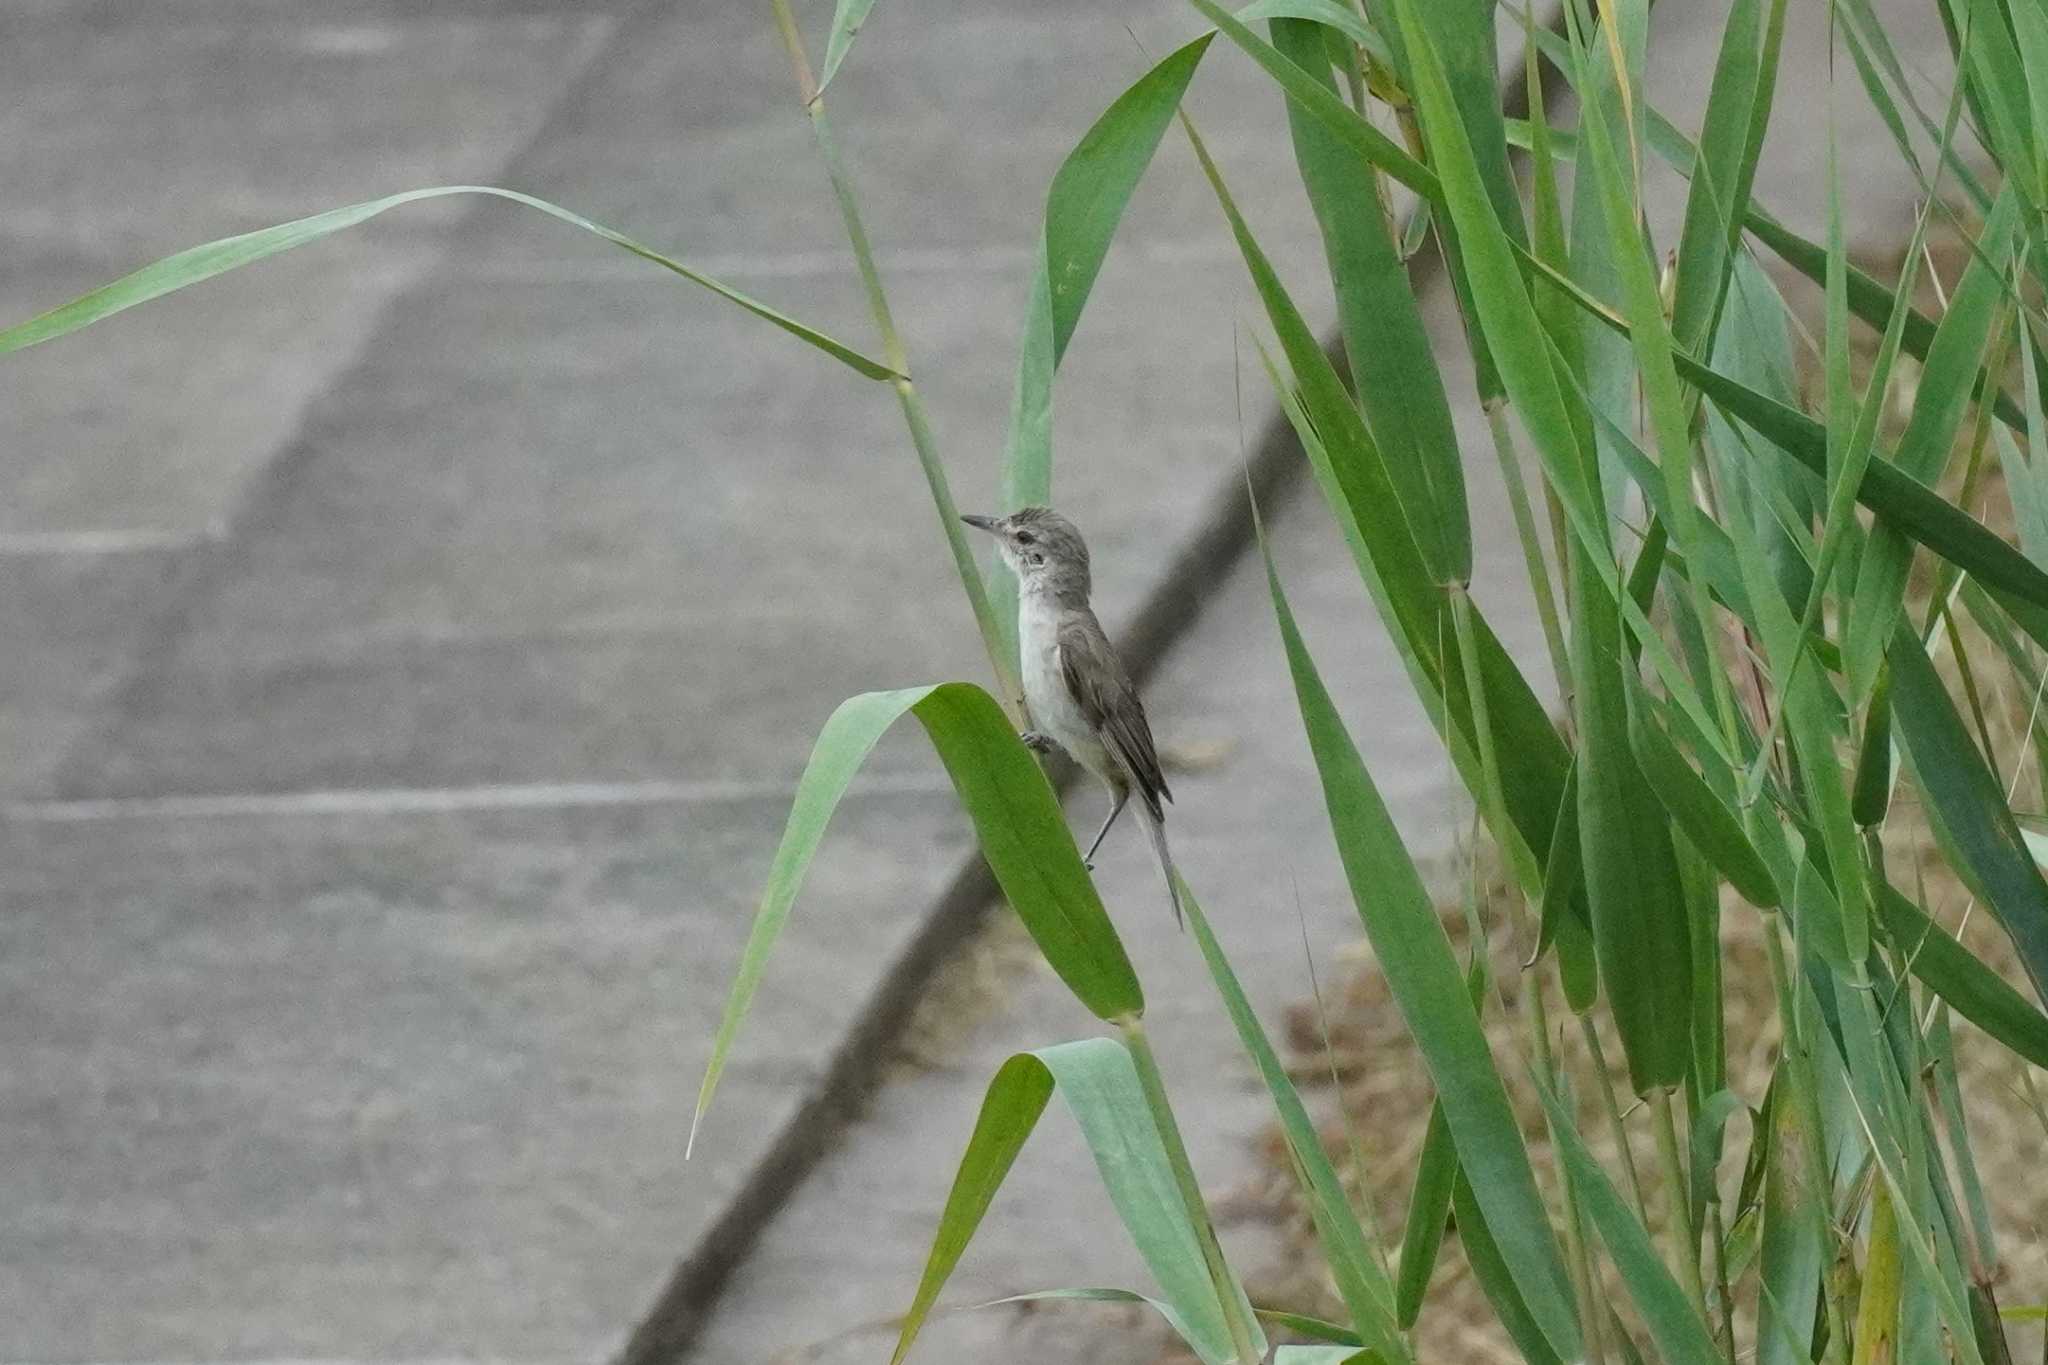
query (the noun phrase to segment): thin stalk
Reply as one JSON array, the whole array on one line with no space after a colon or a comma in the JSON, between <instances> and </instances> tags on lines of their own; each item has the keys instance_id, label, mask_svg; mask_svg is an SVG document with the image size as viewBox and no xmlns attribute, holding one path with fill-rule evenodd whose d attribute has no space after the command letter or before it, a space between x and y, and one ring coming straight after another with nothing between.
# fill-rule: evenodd
<instances>
[{"instance_id":1,"label":"thin stalk","mask_svg":"<svg viewBox=\"0 0 2048 1365\"><path fill-rule=\"evenodd\" d=\"M1825 1208L1832 1209L1834 1200L1834 1173L1827 1155L1823 1121L1814 1087L1815 1075L1810 1057L1815 1043L1787 964L1781 933L1781 921L1776 914L1765 914L1763 928L1767 956L1780 1015L1785 1052L1792 1064L1786 1070L1794 1101L1800 1109L1799 1131L1813 1182ZM1835 1365L1845 1362L1851 1315L1845 1305L1838 1277L1830 1273L1823 1278L1822 1304L1828 1320L1827 1359ZM1830 1216L1822 1215L1822 1230L1827 1242L1826 1259L1832 1265L1841 1239Z\"/></svg>"},{"instance_id":2,"label":"thin stalk","mask_svg":"<svg viewBox=\"0 0 2048 1365\"><path fill-rule=\"evenodd\" d=\"M1690 1180L1678 1140L1671 1091L1660 1087L1651 1097L1658 1150L1671 1208L1670 1231L1679 1244L1676 1259L1680 1275L1686 1289L1700 1309L1703 1321L1711 1321L1701 1273L1698 1240L1692 1227L1689 1204Z\"/></svg>"},{"instance_id":3,"label":"thin stalk","mask_svg":"<svg viewBox=\"0 0 2048 1365\"><path fill-rule=\"evenodd\" d=\"M964 533L922 398L911 379L907 355L893 316L858 207L851 180L841 156L789 0L770 0L779 33L786 48L821 159L827 170L870 309L881 340L885 363L902 377L892 381L921 468L989 658L999 694L1014 723L1024 725L1026 714L1021 690L979 568Z\"/></svg>"},{"instance_id":4,"label":"thin stalk","mask_svg":"<svg viewBox=\"0 0 2048 1365\"><path fill-rule=\"evenodd\" d=\"M1599 1084L1605 1113L1612 1129L1626 1180L1637 1211L1647 1228L1651 1221L1631 1143L1618 1102L1603 1047L1590 1012L1578 1014L1583 1038L1590 1054L1596 1078Z\"/></svg>"},{"instance_id":5,"label":"thin stalk","mask_svg":"<svg viewBox=\"0 0 2048 1365\"><path fill-rule=\"evenodd\" d=\"M1606 1355L1604 1323L1605 1306L1591 1268L1591 1259L1579 1211L1574 1185L1568 1172L1561 1172L1567 1206L1563 1223L1566 1248L1587 1351L1587 1365L1605 1365Z\"/></svg>"},{"instance_id":6,"label":"thin stalk","mask_svg":"<svg viewBox=\"0 0 2048 1365\"><path fill-rule=\"evenodd\" d=\"M1734 1337L1734 1307L1728 1278L1727 1255L1727 1233L1718 1197L1708 1203L1708 1209L1712 1222L1712 1244L1714 1248L1717 1296L1722 1311L1719 1326L1719 1338L1724 1355L1731 1365L1736 1365L1738 1359Z\"/></svg>"},{"instance_id":7,"label":"thin stalk","mask_svg":"<svg viewBox=\"0 0 2048 1365\"><path fill-rule=\"evenodd\" d=\"M1127 1015L1115 1021L1134 1064L1152 1117L1160 1136L1199 1245L1241 1365L1260 1365L1261 1353L1256 1349L1251 1323L1238 1296L1170 1104L1157 1063L1140 1017Z\"/></svg>"},{"instance_id":8,"label":"thin stalk","mask_svg":"<svg viewBox=\"0 0 2048 1365\"><path fill-rule=\"evenodd\" d=\"M1551 582L1513 436L1506 419L1505 398L1486 402L1484 409L1496 456L1502 473L1551 662L1559 684L1561 695L1569 695L1570 665Z\"/></svg>"}]
</instances>

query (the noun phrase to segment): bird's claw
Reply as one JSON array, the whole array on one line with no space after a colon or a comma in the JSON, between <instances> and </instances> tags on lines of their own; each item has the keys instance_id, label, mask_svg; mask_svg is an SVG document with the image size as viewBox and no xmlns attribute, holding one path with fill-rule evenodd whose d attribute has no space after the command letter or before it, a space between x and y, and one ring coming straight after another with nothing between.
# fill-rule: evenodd
<instances>
[{"instance_id":1,"label":"bird's claw","mask_svg":"<svg viewBox=\"0 0 2048 1365\"><path fill-rule=\"evenodd\" d=\"M1091 873L1095 870L1095 865L1092 860L1084 860L1084 869Z\"/></svg>"},{"instance_id":2,"label":"bird's claw","mask_svg":"<svg viewBox=\"0 0 2048 1365\"><path fill-rule=\"evenodd\" d=\"M1050 754L1055 745L1048 736L1036 731L1026 731L1019 735L1020 741L1033 752L1043 755Z\"/></svg>"}]
</instances>

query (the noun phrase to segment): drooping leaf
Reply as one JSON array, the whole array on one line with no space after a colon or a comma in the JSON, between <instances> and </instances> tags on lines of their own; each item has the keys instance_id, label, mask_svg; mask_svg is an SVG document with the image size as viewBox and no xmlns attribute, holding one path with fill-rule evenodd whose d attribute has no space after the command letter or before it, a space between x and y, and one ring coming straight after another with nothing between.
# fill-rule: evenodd
<instances>
[{"instance_id":1,"label":"drooping leaf","mask_svg":"<svg viewBox=\"0 0 2048 1365\"><path fill-rule=\"evenodd\" d=\"M1744 831L1737 816L1685 760L1667 735L1648 717L1648 700L1637 694L1632 697L1629 718L1629 735L1635 758L1655 796L1691 842L1750 904L1767 909L1780 905L1780 897L1767 868Z\"/></svg>"},{"instance_id":2,"label":"drooping leaf","mask_svg":"<svg viewBox=\"0 0 2048 1365\"><path fill-rule=\"evenodd\" d=\"M1190 139L1222 209L1299 388L1287 385L1261 347L1286 416L1292 423L1426 712L1462 772L1479 781L1475 714L1451 628L1445 594L1432 580L1395 495L1385 461L1337 373L1246 224L1200 138L1190 129ZM1522 839L1532 847L1547 847L1569 758L1546 710L1484 619L1475 610L1472 624L1486 696L1484 708L1495 731L1504 801Z\"/></svg>"},{"instance_id":3,"label":"drooping leaf","mask_svg":"<svg viewBox=\"0 0 2048 1365\"><path fill-rule=\"evenodd\" d=\"M336 209L280 225L219 240L178 252L0 333L0 354L30 347L77 330L126 309L343 230L405 204L451 195L480 195L516 202L568 223L701 286L821 350L868 379L899 379L895 370L670 257L572 211L521 192L494 187L454 185L416 189Z\"/></svg>"},{"instance_id":4,"label":"drooping leaf","mask_svg":"<svg viewBox=\"0 0 2048 1365\"><path fill-rule=\"evenodd\" d=\"M737 1034L836 806L877 741L906 712L917 715L944 763L999 884L1052 967L1084 1006L1106 1021L1142 1013L1144 1002L1139 983L1082 862L1050 784L991 696L971 683L950 683L859 695L843 703L826 722L801 779L713 1045L692 1123L692 1144Z\"/></svg>"},{"instance_id":5,"label":"drooping leaf","mask_svg":"<svg viewBox=\"0 0 2048 1365\"><path fill-rule=\"evenodd\" d=\"M1994 320L2003 306L2005 286L2001 276L2019 215L2019 196L2009 187L2001 193L1976 242L1977 251L1953 290L1916 384L1913 411L1892 458L1898 470L1922 484L1938 485L1970 404L1973 377L1981 370ZM1903 605L1912 548L1902 533L1880 524L1861 560L1849 614L1848 665L1853 697L1866 693Z\"/></svg>"},{"instance_id":6,"label":"drooping leaf","mask_svg":"<svg viewBox=\"0 0 2048 1365\"><path fill-rule=\"evenodd\" d=\"M1435 199L1439 193L1435 175L1385 134L1349 107L1333 89L1318 81L1212 0L1189 0L1193 7L1272 76L1293 100L1324 123L1375 166L1426 198Z\"/></svg>"}]
</instances>

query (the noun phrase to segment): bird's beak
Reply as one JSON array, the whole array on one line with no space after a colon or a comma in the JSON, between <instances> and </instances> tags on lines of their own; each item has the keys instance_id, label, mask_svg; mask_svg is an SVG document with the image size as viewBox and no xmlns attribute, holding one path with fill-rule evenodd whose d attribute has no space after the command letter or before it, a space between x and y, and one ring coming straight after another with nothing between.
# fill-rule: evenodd
<instances>
[{"instance_id":1,"label":"bird's beak","mask_svg":"<svg viewBox=\"0 0 2048 1365\"><path fill-rule=\"evenodd\" d=\"M969 514L961 516L960 520L967 525L992 533L996 530L996 519L986 516Z\"/></svg>"}]
</instances>

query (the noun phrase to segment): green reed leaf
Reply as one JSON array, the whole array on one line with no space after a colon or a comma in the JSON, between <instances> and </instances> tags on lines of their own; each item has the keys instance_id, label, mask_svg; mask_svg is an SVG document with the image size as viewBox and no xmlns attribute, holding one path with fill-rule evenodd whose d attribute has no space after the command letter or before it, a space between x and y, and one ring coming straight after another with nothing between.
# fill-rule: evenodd
<instances>
[{"instance_id":1,"label":"green reed leaf","mask_svg":"<svg viewBox=\"0 0 2048 1365\"><path fill-rule=\"evenodd\" d=\"M1539 1194L1514 1114L1441 922L1306 648L1269 557L1268 582L1302 716L1321 780L1332 829L1361 920L1409 1031L1415 1037L1442 1103L1460 1163L1526 1302L1558 1357L1575 1359L1579 1348L1570 1280Z\"/></svg>"},{"instance_id":2,"label":"green reed leaf","mask_svg":"<svg viewBox=\"0 0 2048 1365\"><path fill-rule=\"evenodd\" d=\"M1288 112L1296 158L1319 225L1356 392L1428 574L1438 584L1469 580L1472 551L1462 463L1445 390L1405 266L1382 209L1373 166L1311 115L1290 102ZM1318 60L1321 36L1316 26L1300 20L1274 20L1273 46L1325 85L1331 84L1327 63Z\"/></svg>"},{"instance_id":3,"label":"green reed leaf","mask_svg":"<svg viewBox=\"0 0 2048 1365\"><path fill-rule=\"evenodd\" d=\"M948 1199L911 1309L906 1313L891 1362L900 1365L1053 1091L1057 1090L1080 1126L1112 1205L1163 1292L1162 1312L1205 1365L1226 1365L1236 1359L1230 1335L1193 1227L1129 1052L1112 1039L1092 1038L1017 1054L1004 1063L992 1080Z\"/></svg>"},{"instance_id":4,"label":"green reed leaf","mask_svg":"<svg viewBox=\"0 0 2048 1365\"><path fill-rule=\"evenodd\" d=\"M1955 854L1956 870L1989 907L2015 945L2039 999L2048 1000L2048 885L2028 851L1998 782L1971 738L1914 631L1901 621L1889 650L1895 727L1925 799L1930 822Z\"/></svg>"},{"instance_id":5,"label":"green reed leaf","mask_svg":"<svg viewBox=\"0 0 2048 1365\"><path fill-rule=\"evenodd\" d=\"M1205 34L1174 51L1128 87L1087 131L1057 170L1048 193L1036 267L1030 289L1002 461L1002 504L1005 511L1052 501L1052 419L1055 376L1132 194L1147 169L1213 36ZM991 571L993 609L1014 660L1017 581L999 562Z\"/></svg>"},{"instance_id":6,"label":"green reed leaf","mask_svg":"<svg viewBox=\"0 0 2048 1365\"><path fill-rule=\"evenodd\" d=\"M418 189L343 207L276 226L215 241L176 253L0 333L0 355L40 344L153 299L322 238L409 203L455 195L476 195L503 199L535 209L577 227L703 287L819 349L868 378L882 380L900 378L895 370L672 258L567 209L521 192L493 187L454 185Z\"/></svg>"},{"instance_id":7,"label":"green reed leaf","mask_svg":"<svg viewBox=\"0 0 2048 1365\"><path fill-rule=\"evenodd\" d=\"M834 811L880 736L906 713L913 713L926 729L974 826L982 852L999 884L1054 970L1084 1006L1106 1021L1140 1014L1145 1004L1138 980L1083 864L1056 797L1033 755L1021 744L995 699L973 684L951 683L856 695L836 709L823 728L802 777L723 1013L692 1120L692 1146L743 1021Z\"/></svg>"}]
</instances>

